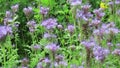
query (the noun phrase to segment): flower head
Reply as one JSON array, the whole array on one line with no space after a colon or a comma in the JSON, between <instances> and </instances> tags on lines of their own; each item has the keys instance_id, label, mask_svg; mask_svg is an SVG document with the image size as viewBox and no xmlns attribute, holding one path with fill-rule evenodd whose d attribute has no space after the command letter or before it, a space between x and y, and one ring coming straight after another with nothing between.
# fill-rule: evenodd
<instances>
[{"instance_id":1,"label":"flower head","mask_svg":"<svg viewBox=\"0 0 120 68\"><path fill-rule=\"evenodd\" d=\"M53 43L49 43L51 44L48 44L45 48L53 52L54 54L60 47Z\"/></svg>"},{"instance_id":2,"label":"flower head","mask_svg":"<svg viewBox=\"0 0 120 68\"><path fill-rule=\"evenodd\" d=\"M30 16L32 13L32 7L26 7L28 8L24 8L23 11L24 12L26 16Z\"/></svg>"},{"instance_id":3,"label":"flower head","mask_svg":"<svg viewBox=\"0 0 120 68\"><path fill-rule=\"evenodd\" d=\"M93 49L93 53L95 57L96 60L103 61L108 54L110 53L108 49L105 49L99 46L95 46Z\"/></svg>"},{"instance_id":4,"label":"flower head","mask_svg":"<svg viewBox=\"0 0 120 68\"><path fill-rule=\"evenodd\" d=\"M49 10L49 8L44 7L40 7L40 13L44 15L47 15Z\"/></svg>"},{"instance_id":5,"label":"flower head","mask_svg":"<svg viewBox=\"0 0 120 68\"><path fill-rule=\"evenodd\" d=\"M71 33L73 33L75 29L76 28L72 25L68 25L67 30Z\"/></svg>"},{"instance_id":6,"label":"flower head","mask_svg":"<svg viewBox=\"0 0 120 68\"><path fill-rule=\"evenodd\" d=\"M57 20L55 19L50 18L48 19L44 21L43 21L41 25L45 27L47 28L45 29L52 29L56 27L57 25Z\"/></svg>"},{"instance_id":7,"label":"flower head","mask_svg":"<svg viewBox=\"0 0 120 68\"><path fill-rule=\"evenodd\" d=\"M69 0L70 4L73 6L80 5L82 2L82 0Z\"/></svg>"},{"instance_id":8,"label":"flower head","mask_svg":"<svg viewBox=\"0 0 120 68\"><path fill-rule=\"evenodd\" d=\"M36 22L33 20L27 22L27 26L29 27L30 32L34 32L36 27Z\"/></svg>"},{"instance_id":9,"label":"flower head","mask_svg":"<svg viewBox=\"0 0 120 68\"><path fill-rule=\"evenodd\" d=\"M19 7L19 5L17 4L12 6L11 7L11 8L13 12L17 12Z\"/></svg>"}]
</instances>

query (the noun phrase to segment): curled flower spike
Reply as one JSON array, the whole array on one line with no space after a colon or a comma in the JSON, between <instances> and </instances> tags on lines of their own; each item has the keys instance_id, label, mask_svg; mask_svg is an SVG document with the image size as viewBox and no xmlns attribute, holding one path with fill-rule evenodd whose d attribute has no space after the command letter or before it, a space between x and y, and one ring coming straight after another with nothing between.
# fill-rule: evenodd
<instances>
[{"instance_id":1,"label":"curled flower spike","mask_svg":"<svg viewBox=\"0 0 120 68\"><path fill-rule=\"evenodd\" d=\"M32 7L27 7L29 8L24 8L23 11L25 14L25 15L29 17L32 13Z\"/></svg>"},{"instance_id":2,"label":"curled flower spike","mask_svg":"<svg viewBox=\"0 0 120 68\"><path fill-rule=\"evenodd\" d=\"M34 32L36 27L36 22L33 20L27 22L27 26L29 27L30 32Z\"/></svg>"},{"instance_id":3,"label":"curled flower spike","mask_svg":"<svg viewBox=\"0 0 120 68\"><path fill-rule=\"evenodd\" d=\"M13 12L17 12L19 7L19 5L17 4L12 6L11 7L11 8Z\"/></svg>"},{"instance_id":4,"label":"curled flower spike","mask_svg":"<svg viewBox=\"0 0 120 68\"><path fill-rule=\"evenodd\" d=\"M44 15L47 15L49 10L49 8L44 7L40 7L40 13Z\"/></svg>"},{"instance_id":5,"label":"curled flower spike","mask_svg":"<svg viewBox=\"0 0 120 68\"><path fill-rule=\"evenodd\" d=\"M7 18L11 18L12 17L12 13L10 11L6 11L6 13L5 17Z\"/></svg>"}]
</instances>

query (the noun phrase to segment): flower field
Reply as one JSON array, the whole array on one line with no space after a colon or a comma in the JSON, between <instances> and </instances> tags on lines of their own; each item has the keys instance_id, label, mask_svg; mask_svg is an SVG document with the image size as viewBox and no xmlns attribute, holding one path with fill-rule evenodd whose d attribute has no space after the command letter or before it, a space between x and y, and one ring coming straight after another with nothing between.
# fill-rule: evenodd
<instances>
[{"instance_id":1,"label":"flower field","mask_svg":"<svg viewBox=\"0 0 120 68\"><path fill-rule=\"evenodd\" d=\"M0 54L0 68L120 68L120 0L0 0Z\"/></svg>"}]
</instances>

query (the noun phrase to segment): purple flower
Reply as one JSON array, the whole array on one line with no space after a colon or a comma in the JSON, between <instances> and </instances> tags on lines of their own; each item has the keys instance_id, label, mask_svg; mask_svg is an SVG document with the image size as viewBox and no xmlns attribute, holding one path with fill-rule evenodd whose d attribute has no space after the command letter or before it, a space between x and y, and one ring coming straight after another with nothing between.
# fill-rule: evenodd
<instances>
[{"instance_id":1,"label":"purple flower","mask_svg":"<svg viewBox=\"0 0 120 68\"><path fill-rule=\"evenodd\" d=\"M44 21L43 21L41 25L45 27L47 28L45 29L52 29L56 27L57 25L57 20L55 19L50 18L48 19Z\"/></svg>"},{"instance_id":2,"label":"purple flower","mask_svg":"<svg viewBox=\"0 0 120 68\"><path fill-rule=\"evenodd\" d=\"M47 58L46 58L42 61L46 64L50 64L51 61Z\"/></svg>"},{"instance_id":3,"label":"purple flower","mask_svg":"<svg viewBox=\"0 0 120 68\"><path fill-rule=\"evenodd\" d=\"M60 61L59 64L60 66L64 66L64 67L68 65L66 61Z\"/></svg>"},{"instance_id":4,"label":"purple flower","mask_svg":"<svg viewBox=\"0 0 120 68\"><path fill-rule=\"evenodd\" d=\"M69 0L70 4L73 6L80 5L82 2L82 0Z\"/></svg>"},{"instance_id":5,"label":"purple flower","mask_svg":"<svg viewBox=\"0 0 120 68\"><path fill-rule=\"evenodd\" d=\"M45 48L53 52L54 53L58 50L59 50L60 47L53 43L49 43L51 44L48 44Z\"/></svg>"},{"instance_id":6,"label":"purple flower","mask_svg":"<svg viewBox=\"0 0 120 68\"><path fill-rule=\"evenodd\" d=\"M120 4L120 0L116 0L115 3L116 4Z\"/></svg>"},{"instance_id":7,"label":"purple flower","mask_svg":"<svg viewBox=\"0 0 120 68\"><path fill-rule=\"evenodd\" d=\"M97 44L93 41L82 41L81 44L85 46L85 47L89 49L96 45Z\"/></svg>"},{"instance_id":8,"label":"purple flower","mask_svg":"<svg viewBox=\"0 0 120 68\"><path fill-rule=\"evenodd\" d=\"M52 34L46 33L44 34L44 38L48 39L49 38L56 38L56 35Z\"/></svg>"},{"instance_id":9,"label":"purple flower","mask_svg":"<svg viewBox=\"0 0 120 68\"><path fill-rule=\"evenodd\" d=\"M115 49L112 53L112 54L119 55L120 57L120 49Z\"/></svg>"},{"instance_id":10,"label":"purple flower","mask_svg":"<svg viewBox=\"0 0 120 68\"><path fill-rule=\"evenodd\" d=\"M4 25L6 26L11 22L14 20L11 18L4 18Z\"/></svg>"},{"instance_id":11,"label":"purple flower","mask_svg":"<svg viewBox=\"0 0 120 68\"><path fill-rule=\"evenodd\" d=\"M30 32L34 32L36 27L36 22L33 20L27 22L27 26L29 27Z\"/></svg>"},{"instance_id":12,"label":"purple flower","mask_svg":"<svg viewBox=\"0 0 120 68\"><path fill-rule=\"evenodd\" d=\"M27 58L23 58L21 62L22 62L22 66L27 66L27 65L29 61Z\"/></svg>"},{"instance_id":13,"label":"purple flower","mask_svg":"<svg viewBox=\"0 0 120 68\"><path fill-rule=\"evenodd\" d=\"M91 5L88 4L86 5L81 6L81 7L85 14L86 13L87 13L91 6Z\"/></svg>"},{"instance_id":14,"label":"purple flower","mask_svg":"<svg viewBox=\"0 0 120 68\"><path fill-rule=\"evenodd\" d=\"M71 25L68 25L67 30L71 33L73 33L75 29L75 26Z\"/></svg>"},{"instance_id":15,"label":"purple flower","mask_svg":"<svg viewBox=\"0 0 120 68\"><path fill-rule=\"evenodd\" d=\"M39 50L41 48L39 44L38 46L37 44L33 46L34 51L35 50Z\"/></svg>"},{"instance_id":16,"label":"purple flower","mask_svg":"<svg viewBox=\"0 0 120 68\"><path fill-rule=\"evenodd\" d=\"M11 34L12 32L12 28L8 26L0 26L0 39L2 39L8 35L6 34Z\"/></svg>"},{"instance_id":17,"label":"purple flower","mask_svg":"<svg viewBox=\"0 0 120 68\"><path fill-rule=\"evenodd\" d=\"M93 22L90 23L90 25L96 26L95 27L99 25L101 22L100 20L95 19L91 21Z\"/></svg>"},{"instance_id":18,"label":"purple flower","mask_svg":"<svg viewBox=\"0 0 120 68\"><path fill-rule=\"evenodd\" d=\"M91 19L93 16L91 13L85 10L86 11L82 10L78 10L77 8L76 14L77 12L76 17L78 20L79 18L85 21L88 21L90 17Z\"/></svg>"},{"instance_id":19,"label":"purple flower","mask_svg":"<svg viewBox=\"0 0 120 68\"><path fill-rule=\"evenodd\" d=\"M19 5L17 3L15 6L14 4L11 8L13 12L17 12L19 7Z\"/></svg>"},{"instance_id":20,"label":"purple flower","mask_svg":"<svg viewBox=\"0 0 120 68\"><path fill-rule=\"evenodd\" d=\"M40 62L38 63L36 68L43 68L43 66L42 62Z\"/></svg>"},{"instance_id":21,"label":"purple flower","mask_svg":"<svg viewBox=\"0 0 120 68\"><path fill-rule=\"evenodd\" d=\"M56 62L63 61L64 57L65 56L60 55L56 55L55 58Z\"/></svg>"},{"instance_id":22,"label":"purple flower","mask_svg":"<svg viewBox=\"0 0 120 68\"><path fill-rule=\"evenodd\" d=\"M44 15L47 15L49 10L49 8L44 7L40 7L40 13Z\"/></svg>"},{"instance_id":23,"label":"purple flower","mask_svg":"<svg viewBox=\"0 0 120 68\"><path fill-rule=\"evenodd\" d=\"M117 34L120 32L117 28L109 28L108 31L106 29L106 34L114 34L112 35Z\"/></svg>"},{"instance_id":24,"label":"purple flower","mask_svg":"<svg viewBox=\"0 0 120 68\"><path fill-rule=\"evenodd\" d=\"M30 16L32 13L32 7L27 7L29 8L24 8L23 11L24 12L26 16Z\"/></svg>"},{"instance_id":25,"label":"purple flower","mask_svg":"<svg viewBox=\"0 0 120 68\"><path fill-rule=\"evenodd\" d=\"M63 26L61 25L57 25L58 30L59 29L63 29Z\"/></svg>"},{"instance_id":26,"label":"purple flower","mask_svg":"<svg viewBox=\"0 0 120 68\"><path fill-rule=\"evenodd\" d=\"M92 12L96 14L97 19L101 19L105 14L103 11L103 9L99 8L100 9L96 9Z\"/></svg>"},{"instance_id":27,"label":"purple flower","mask_svg":"<svg viewBox=\"0 0 120 68\"><path fill-rule=\"evenodd\" d=\"M12 13L10 11L6 11L6 13L5 17L7 18L11 18L12 17Z\"/></svg>"},{"instance_id":28,"label":"purple flower","mask_svg":"<svg viewBox=\"0 0 120 68\"><path fill-rule=\"evenodd\" d=\"M96 60L103 61L108 54L110 53L108 49L103 49L102 47L98 46L94 46L93 51L94 56Z\"/></svg>"}]
</instances>

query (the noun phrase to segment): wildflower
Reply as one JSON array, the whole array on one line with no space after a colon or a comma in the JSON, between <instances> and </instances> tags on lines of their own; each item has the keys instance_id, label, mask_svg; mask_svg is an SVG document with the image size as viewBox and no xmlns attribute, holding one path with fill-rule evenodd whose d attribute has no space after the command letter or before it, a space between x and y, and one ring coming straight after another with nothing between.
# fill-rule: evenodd
<instances>
[{"instance_id":1,"label":"wildflower","mask_svg":"<svg viewBox=\"0 0 120 68\"><path fill-rule=\"evenodd\" d=\"M43 68L43 66L42 62L40 62L38 63L36 68Z\"/></svg>"},{"instance_id":2,"label":"wildflower","mask_svg":"<svg viewBox=\"0 0 120 68\"><path fill-rule=\"evenodd\" d=\"M66 61L61 61L60 60L59 65L64 67L68 65Z\"/></svg>"},{"instance_id":3,"label":"wildflower","mask_svg":"<svg viewBox=\"0 0 120 68\"><path fill-rule=\"evenodd\" d=\"M46 58L42 61L46 64L50 64L51 61L47 58Z\"/></svg>"},{"instance_id":4,"label":"wildflower","mask_svg":"<svg viewBox=\"0 0 120 68\"><path fill-rule=\"evenodd\" d=\"M88 4L86 5L81 6L81 7L85 14L86 13L87 13L91 6L91 5Z\"/></svg>"},{"instance_id":5,"label":"wildflower","mask_svg":"<svg viewBox=\"0 0 120 68\"><path fill-rule=\"evenodd\" d=\"M119 55L120 57L120 49L115 49L112 53L112 54Z\"/></svg>"},{"instance_id":6,"label":"wildflower","mask_svg":"<svg viewBox=\"0 0 120 68\"><path fill-rule=\"evenodd\" d=\"M62 61L64 58L62 55L59 55L55 56L56 63L57 62Z\"/></svg>"},{"instance_id":7,"label":"wildflower","mask_svg":"<svg viewBox=\"0 0 120 68\"><path fill-rule=\"evenodd\" d=\"M56 35L52 34L46 33L44 34L44 38L48 39L49 38L56 38Z\"/></svg>"},{"instance_id":8,"label":"wildflower","mask_svg":"<svg viewBox=\"0 0 120 68\"><path fill-rule=\"evenodd\" d=\"M59 29L62 29L64 27L61 25L57 25L58 30Z\"/></svg>"},{"instance_id":9,"label":"wildflower","mask_svg":"<svg viewBox=\"0 0 120 68\"><path fill-rule=\"evenodd\" d=\"M27 7L29 8L24 8L23 11L24 12L26 16L30 16L32 13L32 7Z\"/></svg>"},{"instance_id":10,"label":"wildflower","mask_svg":"<svg viewBox=\"0 0 120 68\"><path fill-rule=\"evenodd\" d=\"M96 28L101 22L101 21L96 19L94 20L92 20L91 25L95 26Z\"/></svg>"},{"instance_id":11,"label":"wildflower","mask_svg":"<svg viewBox=\"0 0 120 68\"><path fill-rule=\"evenodd\" d=\"M49 8L41 7L40 8L40 13L44 15L47 15L49 10Z\"/></svg>"},{"instance_id":12,"label":"wildflower","mask_svg":"<svg viewBox=\"0 0 120 68\"><path fill-rule=\"evenodd\" d=\"M35 50L39 50L41 48L39 44L38 46L37 44L33 46L34 51Z\"/></svg>"},{"instance_id":13,"label":"wildflower","mask_svg":"<svg viewBox=\"0 0 120 68\"><path fill-rule=\"evenodd\" d=\"M67 30L71 33L73 33L75 28L73 25L68 25Z\"/></svg>"},{"instance_id":14,"label":"wildflower","mask_svg":"<svg viewBox=\"0 0 120 68\"><path fill-rule=\"evenodd\" d=\"M106 3L101 2L100 4L100 8L101 8L105 9L109 7L106 5Z\"/></svg>"},{"instance_id":15,"label":"wildflower","mask_svg":"<svg viewBox=\"0 0 120 68\"><path fill-rule=\"evenodd\" d=\"M13 12L17 12L19 7L19 5L17 4L12 6L11 7L11 8Z\"/></svg>"},{"instance_id":16,"label":"wildflower","mask_svg":"<svg viewBox=\"0 0 120 68\"><path fill-rule=\"evenodd\" d=\"M26 67L29 61L27 58L23 58L22 61L22 66L25 66Z\"/></svg>"},{"instance_id":17,"label":"wildflower","mask_svg":"<svg viewBox=\"0 0 120 68\"><path fill-rule=\"evenodd\" d=\"M69 0L70 4L73 6L80 5L82 2L82 0Z\"/></svg>"},{"instance_id":18,"label":"wildflower","mask_svg":"<svg viewBox=\"0 0 120 68\"><path fill-rule=\"evenodd\" d=\"M53 43L49 43L51 44L48 44L45 48L49 50L54 53L60 48L60 47Z\"/></svg>"},{"instance_id":19,"label":"wildflower","mask_svg":"<svg viewBox=\"0 0 120 68\"><path fill-rule=\"evenodd\" d=\"M96 45L96 43L92 41L82 41L81 44L83 45L88 49L89 49L94 46Z\"/></svg>"},{"instance_id":20,"label":"wildflower","mask_svg":"<svg viewBox=\"0 0 120 68\"><path fill-rule=\"evenodd\" d=\"M6 13L5 17L7 18L11 18L12 17L12 13L10 11L6 11Z\"/></svg>"},{"instance_id":21,"label":"wildflower","mask_svg":"<svg viewBox=\"0 0 120 68\"><path fill-rule=\"evenodd\" d=\"M27 26L29 27L30 32L34 32L36 27L36 22L33 20L27 22Z\"/></svg>"},{"instance_id":22,"label":"wildflower","mask_svg":"<svg viewBox=\"0 0 120 68\"><path fill-rule=\"evenodd\" d=\"M105 49L99 46L94 46L93 50L93 54L94 54L96 60L103 61L108 54L109 54L109 50L107 49Z\"/></svg>"},{"instance_id":23,"label":"wildflower","mask_svg":"<svg viewBox=\"0 0 120 68\"><path fill-rule=\"evenodd\" d=\"M100 9L96 9L92 12L96 14L97 19L100 19L106 14L104 13L102 8L98 8Z\"/></svg>"},{"instance_id":24,"label":"wildflower","mask_svg":"<svg viewBox=\"0 0 120 68\"><path fill-rule=\"evenodd\" d=\"M7 35L12 33L12 28L8 26L0 26L0 40L6 37Z\"/></svg>"},{"instance_id":25,"label":"wildflower","mask_svg":"<svg viewBox=\"0 0 120 68\"><path fill-rule=\"evenodd\" d=\"M55 19L50 18L48 19L44 21L43 21L41 25L45 27L47 28L45 29L52 29L56 27L57 25L57 20Z\"/></svg>"}]
</instances>

